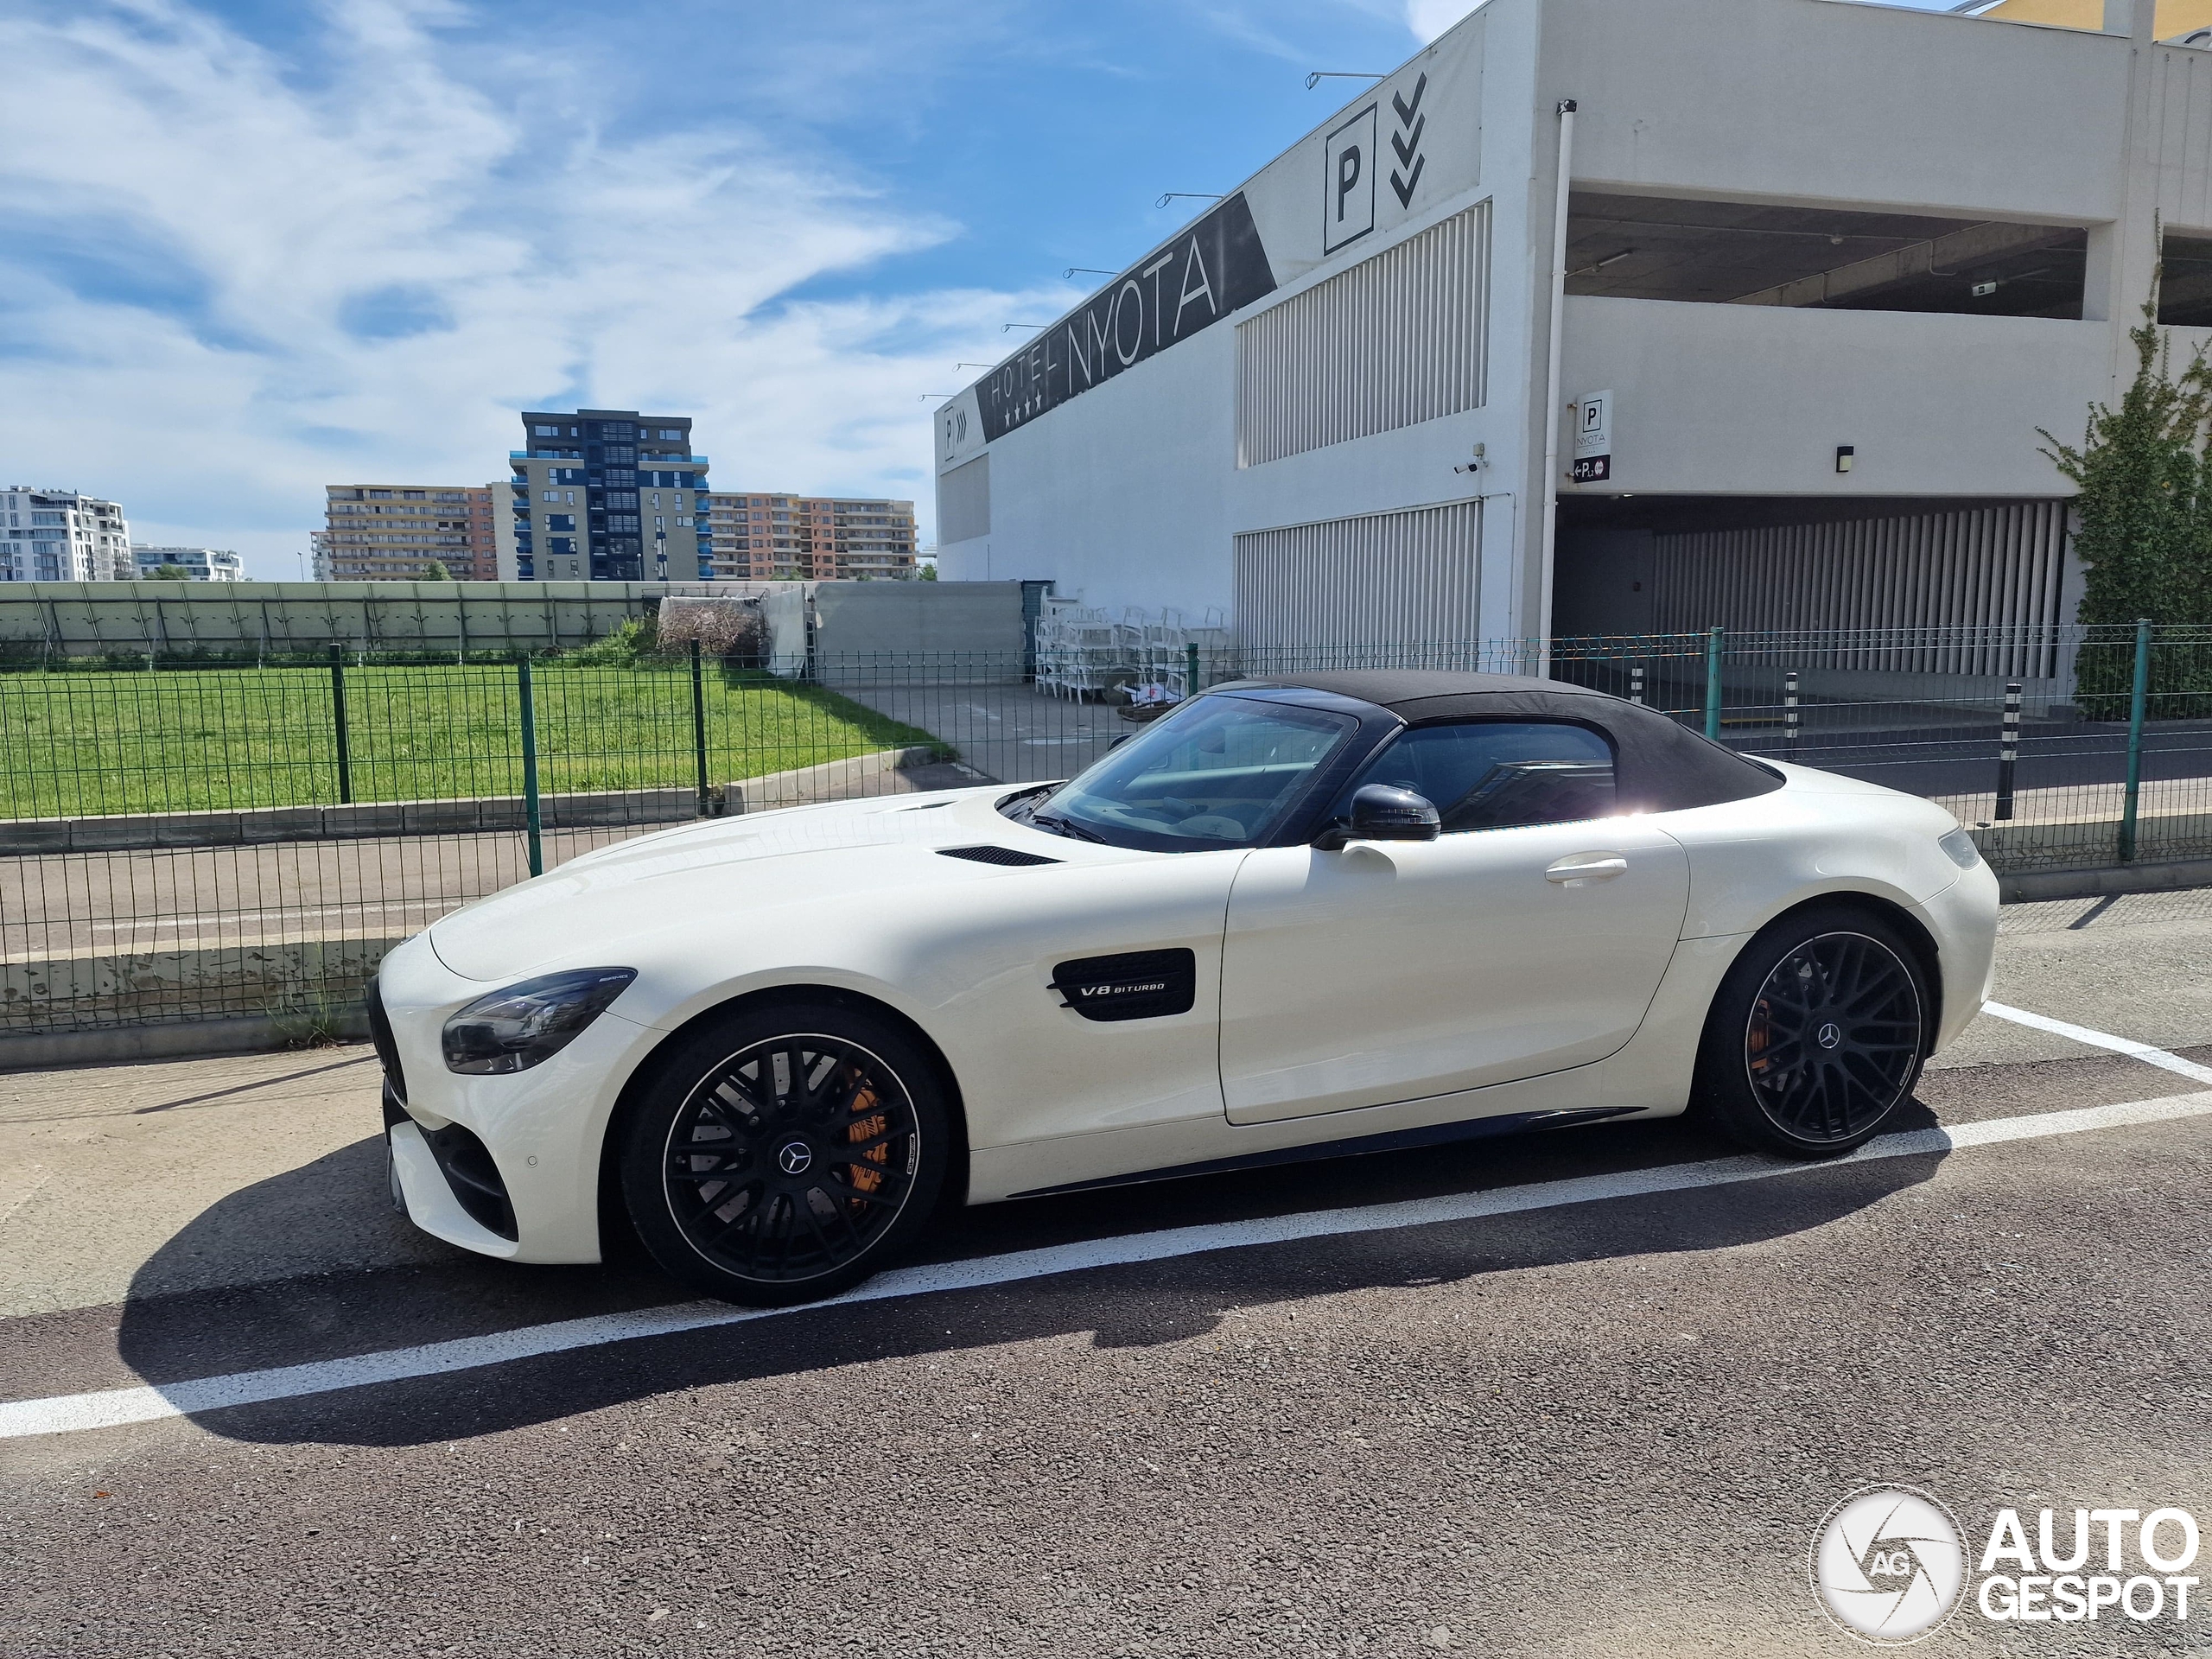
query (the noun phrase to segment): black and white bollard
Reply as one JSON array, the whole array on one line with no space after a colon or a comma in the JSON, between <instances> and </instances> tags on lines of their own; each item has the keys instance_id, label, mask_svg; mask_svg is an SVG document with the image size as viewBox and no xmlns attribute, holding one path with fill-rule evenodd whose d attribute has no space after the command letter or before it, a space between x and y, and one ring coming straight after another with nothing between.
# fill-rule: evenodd
<instances>
[{"instance_id":1,"label":"black and white bollard","mask_svg":"<svg viewBox=\"0 0 2212 1659\"><path fill-rule=\"evenodd\" d=\"M2014 811L2015 776L2018 749L2022 688L2020 683L2012 682L2006 684L2001 728L1999 772L1993 819L1999 821L2012 820Z\"/></svg>"},{"instance_id":2,"label":"black and white bollard","mask_svg":"<svg viewBox=\"0 0 2212 1659\"><path fill-rule=\"evenodd\" d=\"M1799 697L1799 673L1791 670L1785 675L1783 721L1785 728L1785 747L1793 755L1797 752L1800 734Z\"/></svg>"},{"instance_id":3,"label":"black and white bollard","mask_svg":"<svg viewBox=\"0 0 2212 1659\"><path fill-rule=\"evenodd\" d=\"M1631 703L1641 706L1644 702L1644 671L1641 663L1631 666L1629 700Z\"/></svg>"}]
</instances>

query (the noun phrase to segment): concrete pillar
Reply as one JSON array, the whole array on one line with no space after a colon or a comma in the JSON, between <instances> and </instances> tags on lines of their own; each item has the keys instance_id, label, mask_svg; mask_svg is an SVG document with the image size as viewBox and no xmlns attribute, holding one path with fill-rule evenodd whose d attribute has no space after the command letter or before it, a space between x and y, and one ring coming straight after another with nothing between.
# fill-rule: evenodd
<instances>
[{"instance_id":1,"label":"concrete pillar","mask_svg":"<svg viewBox=\"0 0 2212 1659\"><path fill-rule=\"evenodd\" d=\"M2120 157L2121 188L2119 217L2110 225L2089 231L2084 300L2084 317L2110 323L2114 393L2133 378L2135 358L2126 334L2140 321L2160 256L2155 175L2151 151L2149 86L2156 40L2156 0L2104 0L2105 33L2126 35L2130 41L2123 154Z\"/></svg>"}]
</instances>

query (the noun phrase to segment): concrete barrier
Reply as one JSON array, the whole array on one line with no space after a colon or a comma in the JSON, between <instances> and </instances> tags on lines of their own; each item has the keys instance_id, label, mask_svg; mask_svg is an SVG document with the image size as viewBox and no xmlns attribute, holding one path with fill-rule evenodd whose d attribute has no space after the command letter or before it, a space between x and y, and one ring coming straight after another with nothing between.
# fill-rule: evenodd
<instances>
[{"instance_id":1,"label":"concrete barrier","mask_svg":"<svg viewBox=\"0 0 2212 1659\"><path fill-rule=\"evenodd\" d=\"M399 938L296 940L0 963L0 1070L282 1046L330 1036L358 1036L366 1029L359 992ZM243 1006L260 1012L243 1016L234 1012Z\"/></svg>"},{"instance_id":2,"label":"concrete barrier","mask_svg":"<svg viewBox=\"0 0 2212 1659\"><path fill-rule=\"evenodd\" d=\"M0 856L261 844L277 842L523 830L525 826L525 802L518 796L211 811L0 821ZM699 815L696 792L688 788L546 795L541 798L541 823L548 830L680 822Z\"/></svg>"},{"instance_id":3,"label":"concrete barrier","mask_svg":"<svg viewBox=\"0 0 2212 1659\"><path fill-rule=\"evenodd\" d=\"M775 808L965 785L990 780L972 771L943 763L936 746L915 746L880 751L810 766L728 783L722 787L723 811L731 814L758 812Z\"/></svg>"}]
</instances>

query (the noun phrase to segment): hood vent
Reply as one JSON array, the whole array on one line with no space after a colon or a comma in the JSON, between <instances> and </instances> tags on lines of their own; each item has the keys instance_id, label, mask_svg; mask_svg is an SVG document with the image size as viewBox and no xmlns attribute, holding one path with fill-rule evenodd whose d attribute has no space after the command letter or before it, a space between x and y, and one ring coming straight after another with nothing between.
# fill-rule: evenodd
<instances>
[{"instance_id":1,"label":"hood vent","mask_svg":"<svg viewBox=\"0 0 2212 1659\"><path fill-rule=\"evenodd\" d=\"M987 864L1011 867L1055 864L1063 861L1043 855L994 845L983 844L935 849L942 855Z\"/></svg>"}]
</instances>

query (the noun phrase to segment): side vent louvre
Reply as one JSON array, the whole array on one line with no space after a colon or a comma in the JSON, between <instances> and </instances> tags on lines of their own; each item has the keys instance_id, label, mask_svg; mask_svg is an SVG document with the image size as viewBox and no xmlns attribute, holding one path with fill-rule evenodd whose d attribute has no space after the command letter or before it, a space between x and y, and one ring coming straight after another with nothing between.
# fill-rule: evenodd
<instances>
[{"instance_id":1,"label":"side vent louvre","mask_svg":"<svg viewBox=\"0 0 2212 1659\"><path fill-rule=\"evenodd\" d=\"M985 844L935 849L942 855L987 864L1012 867L1055 864L1063 861L1035 854L993 845Z\"/></svg>"},{"instance_id":2,"label":"side vent louvre","mask_svg":"<svg viewBox=\"0 0 2212 1659\"><path fill-rule=\"evenodd\" d=\"M1087 1020L1103 1022L1166 1017L1189 1012L1197 998L1195 952L1188 949L1167 949L1072 960L1057 964L1049 988L1061 995L1064 1005Z\"/></svg>"}]
</instances>

